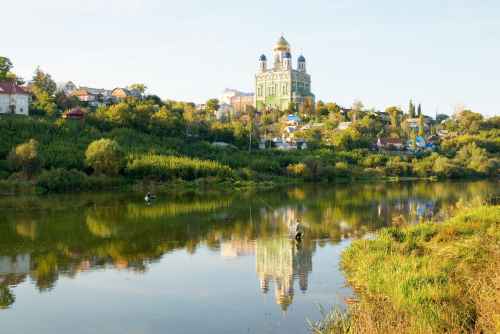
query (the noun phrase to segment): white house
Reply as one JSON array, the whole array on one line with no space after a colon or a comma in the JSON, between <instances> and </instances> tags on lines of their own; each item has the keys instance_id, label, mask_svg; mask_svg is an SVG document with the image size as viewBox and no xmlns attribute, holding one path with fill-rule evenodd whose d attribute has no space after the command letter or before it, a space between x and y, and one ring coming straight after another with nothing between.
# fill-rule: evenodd
<instances>
[{"instance_id":1,"label":"white house","mask_svg":"<svg viewBox=\"0 0 500 334\"><path fill-rule=\"evenodd\" d=\"M13 114L28 115L29 111L29 93L27 92L21 87L17 85L13 82L0 82L0 114Z\"/></svg>"}]
</instances>

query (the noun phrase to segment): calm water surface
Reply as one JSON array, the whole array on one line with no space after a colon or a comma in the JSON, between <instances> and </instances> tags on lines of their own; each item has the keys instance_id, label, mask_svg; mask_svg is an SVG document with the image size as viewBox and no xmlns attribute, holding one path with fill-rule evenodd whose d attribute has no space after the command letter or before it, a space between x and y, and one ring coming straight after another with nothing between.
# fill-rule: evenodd
<instances>
[{"instance_id":1,"label":"calm water surface","mask_svg":"<svg viewBox=\"0 0 500 334\"><path fill-rule=\"evenodd\" d=\"M37 197L0 197L0 327L2 333L171 333L175 334L188 333L308 333L307 318L313 321L321 318L320 307L343 306L343 299L351 295L339 268L339 255L352 239L362 237L390 224L411 224L430 219L439 220L466 204L476 203L499 193L498 184L486 182L455 183L357 184L353 185L294 188L256 194L171 198L160 198L150 206L145 204L141 194L110 194ZM289 226L299 218L307 232L302 243L298 243L289 237Z\"/></svg>"}]
</instances>

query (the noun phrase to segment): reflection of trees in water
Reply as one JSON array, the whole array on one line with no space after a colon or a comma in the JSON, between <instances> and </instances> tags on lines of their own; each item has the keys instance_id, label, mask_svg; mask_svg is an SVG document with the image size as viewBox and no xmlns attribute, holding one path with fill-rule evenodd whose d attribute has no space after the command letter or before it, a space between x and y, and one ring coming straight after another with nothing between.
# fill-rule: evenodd
<instances>
[{"instance_id":1,"label":"reflection of trees in water","mask_svg":"<svg viewBox=\"0 0 500 334\"><path fill-rule=\"evenodd\" d=\"M15 301L15 297L11 290L10 290L8 286L1 284L0 285L0 309L5 309L11 306Z\"/></svg>"},{"instance_id":2,"label":"reflection of trees in water","mask_svg":"<svg viewBox=\"0 0 500 334\"><path fill-rule=\"evenodd\" d=\"M57 210L6 210L0 219L0 256L16 256L20 254L30 254L31 258L28 272L23 277L30 276L40 290L52 289L60 274L72 277L82 271L98 267L111 267L142 272L166 253L182 248L193 254L200 245L218 251L229 241L237 248L237 242L256 240L257 269L264 288L271 282L276 282L277 296L282 306L289 304L293 297L293 278L298 278L300 286L307 287L307 275L312 269L311 257L316 246L363 234L391 223L394 217L402 216L408 221L427 214L426 210L431 208L433 215L439 215L455 207L480 200L489 193L498 192L492 183L475 182L466 184L458 183L375 184L323 187L306 187L249 196L216 198L160 201L148 207L141 200L130 203L121 196L117 202L106 197L94 202L86 198L67 203L66 211L60 199L56 205ZM294 248L294 243L282 238L287 235L289 223L299 218L306 228L306 238L301 249ZM38 199L39 203L21 200L20 207L32 204L40 208L49 207L43 200ZM4 303L12 299L6 289L9 285L1 284ZM241 252L250 245L240 244Z\"/></svg>"},{"instance_id":3,"label":"reflection of trees in water","mask_svg":"<svg viewBox=\"0 0 500 334\"><path fill-rule=\"evenodd\" d=\"M0 309L4 309L7 308L14 303L15 297L10 288L12 286L16 286L25 281L29 272L30 264L30 258L29 254L20 254L15 256L0 256Z\"/></svg>"},{"instance_id":4,"label":"reflection of trees in water","mask_svg":"<svg viewBox=\"0 0 500 334\"><path fill-rule=\"evenodd\" d=\"M143 204L131 203L127 205L128 218L129 217L133 219L164 218L194 213L211 212L220 209L230 207L231 200L226 198L221 198L208 201L195 200L190 202L180 202L162 203L159 205L154 205L145 210Z\"/></svg>"}]
</instances>

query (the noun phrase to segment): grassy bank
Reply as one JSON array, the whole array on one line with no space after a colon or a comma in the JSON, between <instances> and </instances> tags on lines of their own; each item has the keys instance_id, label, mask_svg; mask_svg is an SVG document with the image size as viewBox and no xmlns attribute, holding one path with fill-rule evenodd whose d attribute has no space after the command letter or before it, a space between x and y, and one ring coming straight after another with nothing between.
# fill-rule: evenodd
<instances>
[{"instance_id":1,"label":"grassy bank","mask_svg":"<svg viewBox=\"0 0 500 334\"><path fill-rule=\"evenodd\" d=\"M315 332L324 334L341 333L499 333L500 327L500 206L483 206L478 208L465 210L453 218L441 223L430 223L397 228L393 227L382 230L375 239L355 241L343 254L342 266L350 283L356 290L359 300L350 305L347 313L334 312L314 328Z\"/></svg>"},{"instance_id":2,"label":"grassy bank","mask_svg":"<svg viewBox=\"0 0 500 334\"><path fill-rule=\"evenodd\" d=\"M156 194L173 194L177 195L190 194L224 193L238 191L266 190L279 187L303 184L303 181L284 177L275 177L258 181L216 177L206 177L188 181L179 178L163 182L148 179L136 180L124 177L118 177L110 178L102 176L88 176L73 170L69 171L59 170L51 172L49 181L45 178L26 180L0 180L0 196L6 196L24 194L41 195L51 193L74 193L115 191L126 192L130 191L145 192L152 192Z\"/></svg>"}]
</instances>

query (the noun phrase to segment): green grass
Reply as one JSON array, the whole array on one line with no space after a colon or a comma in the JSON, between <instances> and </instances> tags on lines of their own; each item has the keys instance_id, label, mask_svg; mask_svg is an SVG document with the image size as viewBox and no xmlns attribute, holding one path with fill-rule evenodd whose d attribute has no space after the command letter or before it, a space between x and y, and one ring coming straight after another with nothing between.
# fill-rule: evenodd
<instances>
[{"instance_id":1,"label":"green grass","mask_svg":"<svg viewBox=\"0 0 500 334\"><path fill-rule=\"evenodd\" d=\"M500 206L483 206L478 208L466 210L443 223L429 223L399 228L393 227L382 230L375 239L355 241L342 255L342 266L350 283L358 293L360 301L350 308L349 326L345 326L345 317L342 322L342 327L349 330L341 330L335 324L335 320L330 320L318 327L318 333L386 333L394 332L407 333L500 333L499 301L500 296Z\"/></svg>"}]
</instances>

